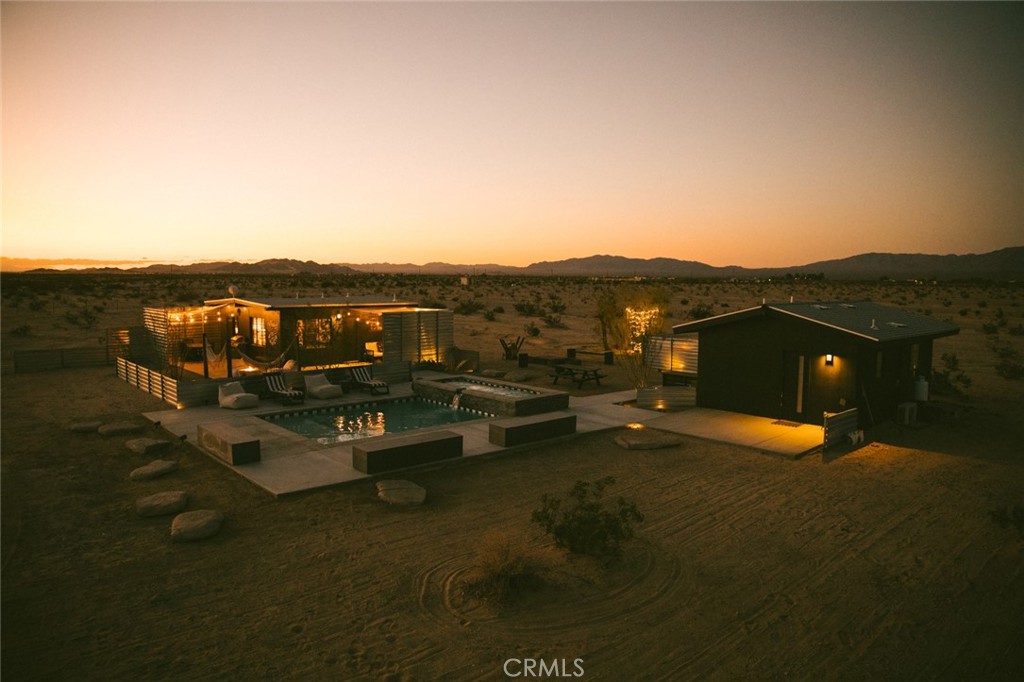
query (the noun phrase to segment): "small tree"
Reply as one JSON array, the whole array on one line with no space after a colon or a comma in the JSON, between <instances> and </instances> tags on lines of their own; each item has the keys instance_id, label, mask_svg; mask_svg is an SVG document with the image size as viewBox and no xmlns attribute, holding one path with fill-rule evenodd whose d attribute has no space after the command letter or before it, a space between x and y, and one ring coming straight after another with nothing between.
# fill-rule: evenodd
<instances>
[{"instance_id":1,"label":"small tree","mask_svg":"<svg viewBox=\"0 0 1024 682\"><path fill-rule=\"evenodd\" d=\"M542 527L554 540L557 545L572 552L603 558L620 556L622 542L633 537L633 524L642 522L644 518L635 505L621 497L607 504L603 497L605 488L616 481L613 477L605 477L592 483L580 480L576 481L566 501L546 494L542 497L542 507L532 513L532 521Z\"/></svg>"},{"instance_id":2,"label":"small tree","mask_svg":"<svg viewBox=\"0 0 1024 682\"><path fill-rule=\"evenodd\" d=\"M663 314L661 308L639 308L625 307L625 316L628 336L625 341L625 352L621 358L621 363L635 388L645 388L648 384L649 366L648 347L651 336L661 328Z\"/></svg>"}]
</instances>

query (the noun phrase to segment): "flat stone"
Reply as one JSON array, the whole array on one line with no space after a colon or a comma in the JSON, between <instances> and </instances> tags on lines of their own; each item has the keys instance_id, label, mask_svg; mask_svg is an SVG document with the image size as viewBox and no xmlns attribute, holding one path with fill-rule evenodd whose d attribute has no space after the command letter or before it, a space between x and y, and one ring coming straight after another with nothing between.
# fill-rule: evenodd
<instances>
[{"instance_id":1,"label":"flat stone","mask_svg":"<svg viewBox=\"0 0 1024 682\"><path fill-rule=\"evenodd\" d=\"M425 501L427 492L423 487L406 480L384 480L377 482L378 498L389 504L408 506L419 505Z\"/></svg>"},{"instance_id":2,"label":"flat stone","mask_svg":"<svg viewBox=\"0 0 1024 682\"><path fill-rule=\"evenodd\" d=\"M126 442L127 447L134 452L145 455L155 454L168 449L171 444L169 441L150 438L136 438Z\"/></svg>"},{"instance_id":3,"label":"flat stone","mask_svg":"<svg viewBox=\"0 0 1024 682\"><path fill-rule=\"evenodd\" d=\"M535 375L534 373L523 369L517 369L509 372L505 374L504 379L511 382L517 382L526 381L532 379Z\"/></svg>"},{"instance_id":4,"label":"flat stone","mask_svg":"<svg viewBox=\"0 0 1024 682\"><path fill-rule=\"evenodd\" d=\"M103 423L102 421L86 421L84 422L79 422L71 424L69 428L72 432L81 433L96 433Z\"/></svg>"},{"instance_id":5,"label":"flat stone","mask_svg":"<svg viewBox=\"0 0 1024 682\"><path fill-rule=\"evenodd\" d=\"M102 435L121 435L139 433L144 429L142 425L130 422L114 422L112 423L103 424L96 429Z\"/></svg>"},{"instance_id":6,"label":"flat stone","mask_svg":"<svg viewBox=\"0 0 1024 682\"><path fill-rule=\"evenodd\" d=\"M480 372L481 376L489 378L501 378L505 376L506 372L502 370L494 369L485 369Z\"/></svg>"},{"instance_id":7,"label":"flat stone","mask_svg":"<svg viewBox=\"0 0 1024 682\"><path fill-rule=\"evenodd\" d=\"M224 519L223 512L205 509L186 512L176 515L171 524L171 540L176 541L192 541L204 539L212 536L219 532Z\"/></svg>"},{"instance_id":8,"label":"flat stone","mask_svg":"<svg viewBox=\"0 0 1024 682\"><path fill-rule=\"evenodd\" d=\"M653 429L637 429L627 431L616 436L613 441L622 448L633 450L660 449L679 446L685 442L684 438L678 435Z\"/></svg>"},{"instance_id":9,"label":"flat stone","mask_svg":"<svg viewBox=\"0 0 1024 682\"><path fill-rule=\"evenodd\" d=\"M139 516L146 517L160 516L178 513L188 505L188 494L183 491L165 491L141 498L136 501L136 511Z\"/></svg>"},{"instance_id":10,"label":"flat stone","mask_svg":"<svg viewBox=\"0 0 1024 682\"><path fill-rule=\"evenodd\" d=\"M160 477L178 470L178 462L158 459L147 464L132 471L128 476L133 480L148 480Z\"/></svg>"}]
</instances>

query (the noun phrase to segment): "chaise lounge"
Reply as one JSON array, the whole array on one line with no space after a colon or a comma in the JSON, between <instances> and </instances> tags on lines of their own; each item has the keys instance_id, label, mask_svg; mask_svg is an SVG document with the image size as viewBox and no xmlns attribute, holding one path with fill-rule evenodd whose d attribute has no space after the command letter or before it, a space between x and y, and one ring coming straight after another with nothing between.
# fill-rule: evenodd
<instances>
[{"instance_id":1,"label":"chaise lounge","mask_svg":"<svg viewBox=\"0 0 1024 682\"><path fill-rule=\"evenodd\" d=\"M352 368L352 376L357 386L370 391L371 395L380 394L387 394L390 390L389 385L384 381L372 378L366 366L358 366Z\"/></svg>"},{"instance_id":2,"label":"chaise lounge","mask_svg":"<svg viewBox=\"0 0 1024 682\"><path fill-rule=\"evenodd\" d=\"M305 400L303 391L291 388L287 385L283 374L269 374L265 376L268 388L271 394L280 400L282 404L292 404L301 403Z\"/></svg>"},{"instance_id":3,"label":"chaise lounge","mask_svg":"<svg viewBox=\"0 0 1024 682\"><path fill-rule=\"evenodd\" d=\"M218 403L221 408L232 409L242 409L254 407L258 405L259 399L258 395L246 392L241 383L237 382L229 382L218 386Z\"/></svg>"},{"instance_id":4,"label":"chaise lounge","mask_svg":"<svg viewBox=\"0 0 1024 682\"><path fill-rule=\"evenodd\" d=\"M329 381L324 373L319 374L305 375L304 380L305 392L313 398L324 400L343 396L342 387Z\"/></svg>"}]
</instances>

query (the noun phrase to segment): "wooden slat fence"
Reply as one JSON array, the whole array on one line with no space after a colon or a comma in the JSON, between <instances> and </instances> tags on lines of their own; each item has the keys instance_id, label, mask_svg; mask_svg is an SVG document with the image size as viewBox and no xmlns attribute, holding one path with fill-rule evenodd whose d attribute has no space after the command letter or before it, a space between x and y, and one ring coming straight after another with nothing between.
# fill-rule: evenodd
<instances>
[{"instance_id":1,"label":"wooden slat fence","mask_svg":"<svg viewBox=\"0 0 1024 682\"><path fill-rule=\"evenodd\" d=\"M856 407L837 413L824 413L824 438L823 447L827 449L843 441L849 433L858 429L859 425L858 411Z\"/></svg>"}]
</instances>

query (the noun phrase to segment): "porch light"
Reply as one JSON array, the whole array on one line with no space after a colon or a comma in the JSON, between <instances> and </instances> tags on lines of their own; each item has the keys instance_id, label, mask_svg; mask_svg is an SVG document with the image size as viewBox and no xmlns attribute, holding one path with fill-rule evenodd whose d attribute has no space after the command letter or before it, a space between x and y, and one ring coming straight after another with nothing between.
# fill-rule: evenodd
<instances>
[{"instance_id":1,"label":"porch light","mask_svg":"<svg viewBox=\"0 0 1024 682\"><path fill-rule=\"evenodd\" d=\"M828 366L833 366L834 364L834 358L833 354L829 353L825 355L825 364Z\"/></svg>"}]
</instances>

